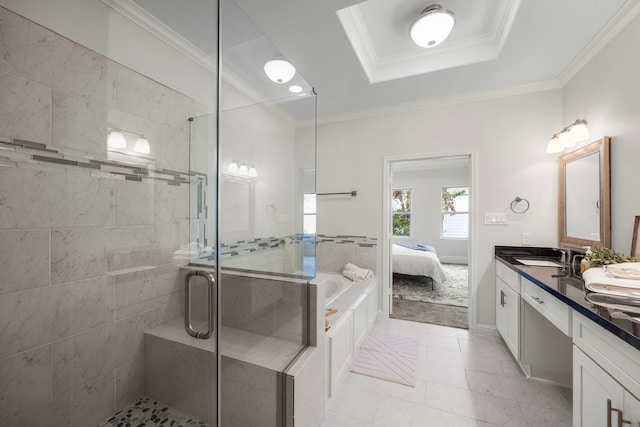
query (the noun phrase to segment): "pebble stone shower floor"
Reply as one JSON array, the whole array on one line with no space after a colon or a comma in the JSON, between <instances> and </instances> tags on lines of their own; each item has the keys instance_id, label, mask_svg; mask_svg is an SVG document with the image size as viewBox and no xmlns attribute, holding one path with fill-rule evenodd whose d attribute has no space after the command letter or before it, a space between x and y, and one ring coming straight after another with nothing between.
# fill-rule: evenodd
<instances>
[{"instance_id":1,"label":"pebble stone shower floor","mask_svg":"<svg viewBox=\"0 0 640 427\"><path fill-rule=\"evenodd\" d=\"M153 399L146 397L142 397L134 404L119 411L107 421L97 426L100 427L150 427L154 426L171 427L210 427L204 422L185 415L176 410Z\"/></svg>"}]
</instances>

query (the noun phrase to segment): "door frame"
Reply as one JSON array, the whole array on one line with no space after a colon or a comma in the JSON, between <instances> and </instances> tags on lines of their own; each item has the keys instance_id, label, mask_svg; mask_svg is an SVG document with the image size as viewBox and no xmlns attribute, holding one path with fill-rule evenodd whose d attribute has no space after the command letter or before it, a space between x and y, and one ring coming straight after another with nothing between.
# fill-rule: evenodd
<instances>
[{"instance_id":1,"label":"door frame","mask_svg":"<svg viewBox=\"0 0 640 427\"><path fill-rule=\"evenodd\" d=\"M424 154L393 156L383 158L383 209L382 216L383 220L382 241L382 302L383 318L388 319L392 309L392 281L391 242L393 237L391 208L392 164L405 161L428 160L467 156L469 157L470 192L469 211L469 237L467 246L468 256L468 278L469 282L468 293L468 309L469 331L473 333L477 326L477 271L475 262L477 251L477 196L477 171L476 162L477 154L475 150L464 150L466 151L439 153L435 154Z\"/></svg>"}]
</instances>

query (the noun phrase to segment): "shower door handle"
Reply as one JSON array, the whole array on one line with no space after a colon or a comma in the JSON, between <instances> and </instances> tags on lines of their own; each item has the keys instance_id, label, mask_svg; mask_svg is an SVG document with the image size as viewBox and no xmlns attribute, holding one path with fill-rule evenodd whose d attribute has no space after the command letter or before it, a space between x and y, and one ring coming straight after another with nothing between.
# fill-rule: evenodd
<instances>
[{"instance_id":1,"label":"shower door handle","mask_svg":"<svg viewBox=\"0 0 640 427\"><path fill-rule=\"evenodd\" d=\"M185 328L188 333L195 338L204 339L210 338L214 332L214 323L215 315L214 311L216 306L216 282L215 275L211 272L199 270L195 270L187 273L185 280ZM195 276L205 277L207 284L207 331L199 331L194 329L192 323L191 284L191 278Z\"/></svg>"}]
</instances>

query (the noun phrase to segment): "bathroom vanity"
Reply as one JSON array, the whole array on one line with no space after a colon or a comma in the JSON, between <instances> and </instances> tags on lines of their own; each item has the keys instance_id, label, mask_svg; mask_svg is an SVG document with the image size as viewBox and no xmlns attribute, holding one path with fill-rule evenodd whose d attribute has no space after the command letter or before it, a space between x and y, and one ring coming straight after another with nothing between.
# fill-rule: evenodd
<instances>
[{"instance_id":1,"label":"bathroom vanity","mask_svg":"<svg viewBox=\"0 0 640 427\"><path fill-rule=\"evenodd\" d=\"M512 354L528 377L573 387L573 426L640 426L640 301L611 297L585 292L582 280L571 273L570 268L560 262L563 252L549 248L496 246L496 326ZM558 265L526 265L528 260L549 261Z\"/></svg>"}]
</instances>

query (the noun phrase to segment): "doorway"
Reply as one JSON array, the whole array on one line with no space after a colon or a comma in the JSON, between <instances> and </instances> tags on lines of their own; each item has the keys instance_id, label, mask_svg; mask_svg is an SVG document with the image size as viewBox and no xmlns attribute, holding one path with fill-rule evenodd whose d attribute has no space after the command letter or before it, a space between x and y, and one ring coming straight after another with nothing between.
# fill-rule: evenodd
<instances>
[{"instance_id":1,"label":"doorway","mask_svg":"<svg viewBox=\"0 0 640 427\"><path fill-rule=\"evenodd\" d=\"M393 318L468 329L474 312L474 306L471 277L471 251L473 207L473 180L472 153L457 153L448 155L428 156L414 156L385 159L385 236L383 248L383 262L385 314Z\"/></svg>"}]
</instances>

